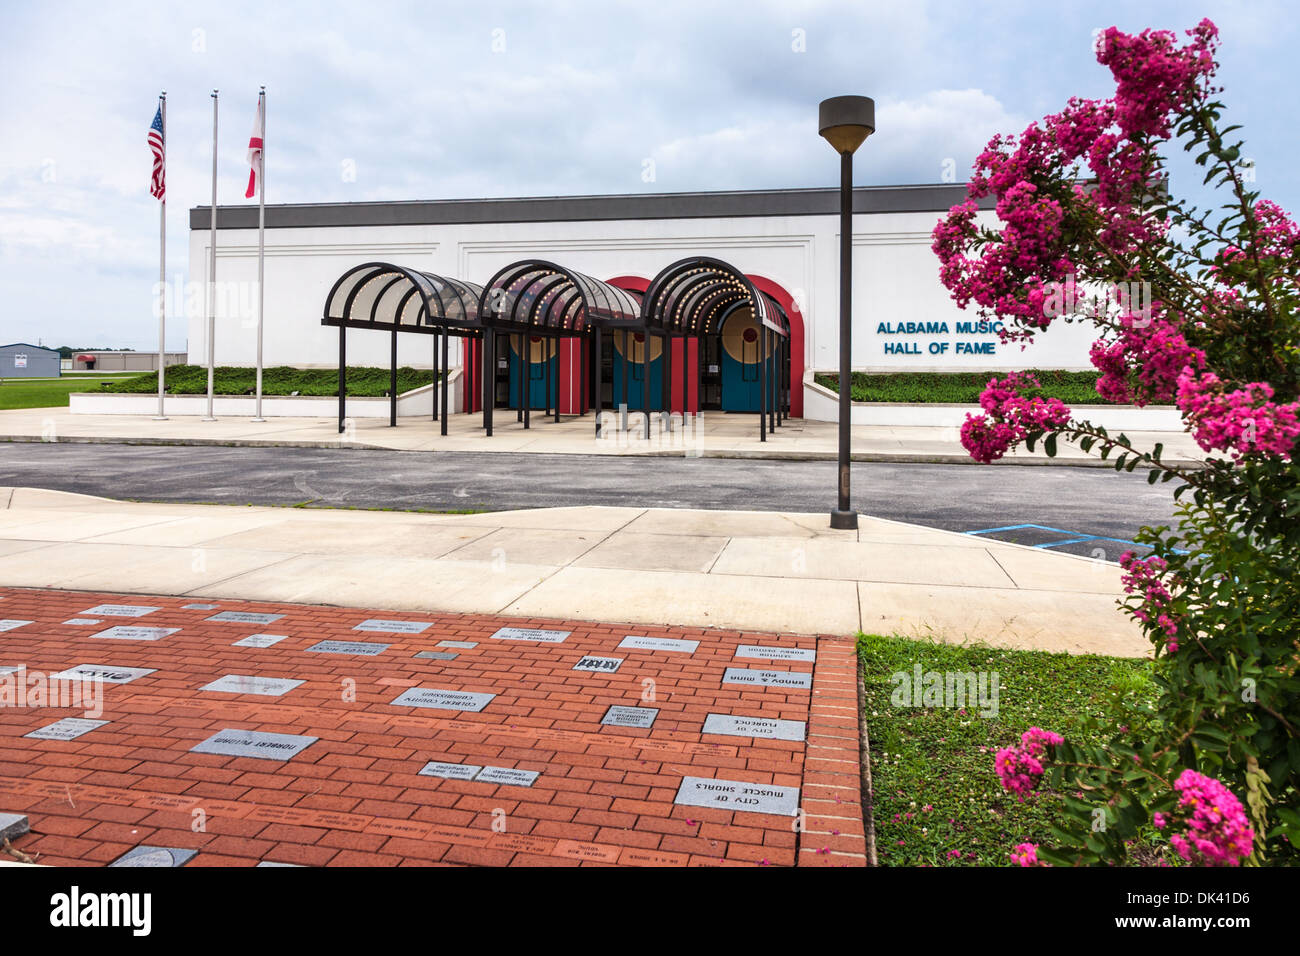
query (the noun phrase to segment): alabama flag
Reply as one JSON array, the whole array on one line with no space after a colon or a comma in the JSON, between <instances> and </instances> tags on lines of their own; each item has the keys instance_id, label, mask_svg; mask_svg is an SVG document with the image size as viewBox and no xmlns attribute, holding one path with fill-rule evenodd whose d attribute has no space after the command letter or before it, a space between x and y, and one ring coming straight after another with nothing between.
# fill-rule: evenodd
<instances>
[{"instance_id":1,"label":"alabama flag","mask_svg":"<svg viewBox=\"0 0 1300 956\"><path fill-rule=\"evenodd\" d=\"M257 113L252 133L250 137L247 159L251 167L248 184L245 196L249 198L254 196L261 184L264 158L263 148L265 127L264 104L264 97L259 94Z\"/></svg>"}]
</instances>

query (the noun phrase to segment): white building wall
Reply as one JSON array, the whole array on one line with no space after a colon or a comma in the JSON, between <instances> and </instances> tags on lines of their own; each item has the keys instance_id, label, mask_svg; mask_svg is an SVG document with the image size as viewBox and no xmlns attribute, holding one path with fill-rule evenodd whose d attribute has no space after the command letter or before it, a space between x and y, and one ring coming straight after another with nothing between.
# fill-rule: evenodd
<instances>
[{"instance_id":1,"label":"white building wall","mask_svg":"<svg viewBox=\"0 0 1300 956\"><path fill-rule=\"evenodd\" d=\"M694 253L714 256L780 284L795 298L805 317L805 366L828 371L838 366L838 216L789 216L736 218L378 226L267 229L266 238L265 365L336 367L338 330L320 325L325 299L334 281L350 266L373 260L388 261L484 284L499 267L523 258L547 258L604 280L620 274L650 278L674 260ZM976 320L975 314L958 310L938 278L938 263L930 249L930 233L941 213L857 214L854 224L854 369L895 371L948 369L1087 368L1091 328L1059 322L1028 349L999 343L995 334L959 335L956 323ZM254 365L257 230L218 230L217 287L231 292L235 307L219 315L215 336L217 364ZM349 331L348 364L387 366L389 337L377 332ZM200 293L188 306L190 362L206 362L206 326ZM399 363L418 367L431 365L432 338L403 334L399 339ZM191 283L206 281L209 232L205 229L190 231ZM947 323L947 331L934 334L881 334L880 325L910 321ZM993 342L993 354L958 353L958 342ZM886 343L897 346L897 354L888 354Z\"/></svg>"}]
</instances>

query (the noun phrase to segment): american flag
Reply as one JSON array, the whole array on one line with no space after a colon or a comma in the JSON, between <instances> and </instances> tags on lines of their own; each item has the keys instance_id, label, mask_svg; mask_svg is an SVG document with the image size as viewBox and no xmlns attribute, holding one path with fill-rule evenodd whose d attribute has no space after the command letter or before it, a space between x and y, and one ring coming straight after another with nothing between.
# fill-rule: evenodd
<instances>
[{"instance_id":1,"label":"american flag","mask_svg":"<svg viewBox=\"0 0 1300 956\"><path fill-rule=\"evenodd\" d=\"M162 200L165 196L165 152L163 118L160 104L148 133L148 142L153 154L153 164L150 191L155 198Z\"/></svg>"}]
</instances>

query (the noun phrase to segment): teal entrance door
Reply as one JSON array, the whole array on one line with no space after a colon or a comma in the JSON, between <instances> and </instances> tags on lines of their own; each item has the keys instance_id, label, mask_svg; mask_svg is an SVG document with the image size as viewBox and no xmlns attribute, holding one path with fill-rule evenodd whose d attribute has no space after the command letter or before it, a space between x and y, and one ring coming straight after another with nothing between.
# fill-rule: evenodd
<instances>
[{"instance_id":1,"label":"teal entrance door","mask_svg":"<svg viewBox=\"0 0 1300 956\"><path fill-rule=\"evenodd\" d=\"M520 402L521 388L526 377L530 379L522 392L528 397L530 409L554 408L558 397L558 351L552 346L552 356L547 363L547 341L540 337L530 336L531 370L519 352L519 336L512 334L509 338L510 373L509 407L518 408L523 407ZM547 365L550 369L551 403L546 402Z\"/></svg>"},{"instance_id":2,"label":"teal entrance door","mask_svg":"<svg viewBox=\"0 0 1300 956\"><path fill-rule=\"evenodd\" d=\"M613 388L611 406L617 408L623 401L623 382L627 377L627 406L629 410L643 410L645 368L642 363L645 356L645 335L639 332L627 332L627 355L623 351L624 332L611 332L610 337L613 341L612 381ZM660 405L664 362L661 340L653 336L650 345L648 374L650 378L649 391L651 409L658 409Z\"/></svg>"},{"instance_id":3,"label":"teal entrance door","mask_svg":"<svg viewBox=\"0 0 1300 956\"><path fill-rule=\"evenodd\" d=\"M721 407L723 411L746 412L758 412L761 407L760 358L758 325L747 308L732 314L726 321L720 335Z\"/></svg>"}]
</instances>

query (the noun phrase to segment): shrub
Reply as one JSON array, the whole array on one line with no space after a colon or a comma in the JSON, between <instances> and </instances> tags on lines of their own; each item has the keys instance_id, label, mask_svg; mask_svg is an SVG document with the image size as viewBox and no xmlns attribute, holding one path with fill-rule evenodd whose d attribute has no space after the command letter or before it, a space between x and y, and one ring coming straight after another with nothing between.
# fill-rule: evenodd
<instances>
[{"instance_id":1,"label":"shrub","mask_svg":"<svg viewBox=\"0 0 1300 956\"><path fill-rule=\"evenodd\" d=\"M1215 95L1217 29L1203 19L1181 44L1171 31L1103 32L1097 58L1115 77L1115 95L1105 100L1071 99L1063 111L1031 125L1018 138L997 136L977 161L965 204L954 207L933 233L942 278L960 306L1003 320L1007 340L1028 339L1057 320L1093 322L1101 332L1091 351L1102 397L1138 403L1173 402L1207 458L1202 469L1175 468L1162 461L1162 446L1138 450L1129 439L1074 417L1064 402L1044 398L1032 375L991 380L962 432L972 457L991 462L1021 443L1055 454L1058 440L1071 441L1128 471L1144 468L1151 483L1176 480L1177 525L1142 530L1137 539L1154 550L1145 560L1124 556L1125 606L1151 641L1161 694L1148 720L1119 705L1097 720L1105 741L1038 738L1000 763L1027 772L1003 778L1021 792L1043 785L1072 793L1069 823L1054 830L1054 845L1014 850L1021 863L1069 864L1126 861L1134 839L1153 826L1169 838L1164 861L1209 865L1295 861L1300 834L1300 679L1300 468L1294 454L1300 430L1300 328L1297 265L1300 231L1277 205L1260 197ZM1219 205L1208 209L1169 195L1164 148L1179 143L1202 168ZM976 222L976 199L996 196L997 228ZM1079 294L1099 287L1107 291L1099 299Z\"/></svg>"}]
</instances>

